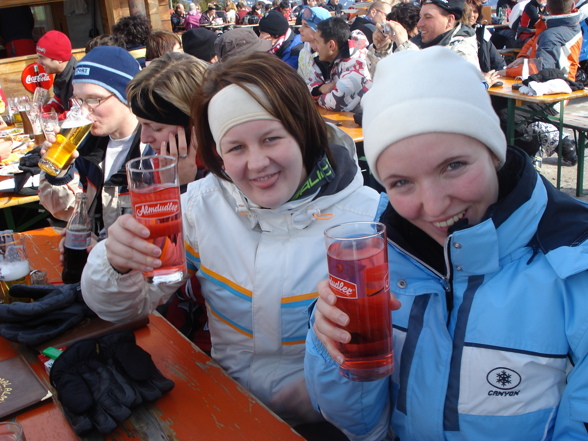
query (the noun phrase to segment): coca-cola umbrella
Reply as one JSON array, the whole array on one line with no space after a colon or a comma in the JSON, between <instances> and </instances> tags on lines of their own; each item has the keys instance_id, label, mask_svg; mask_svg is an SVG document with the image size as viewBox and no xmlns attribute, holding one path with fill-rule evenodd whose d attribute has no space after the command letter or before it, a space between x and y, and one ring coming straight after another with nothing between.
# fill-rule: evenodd
<instances>
[{"instance_id":1,"label":"coca-cola umbrella","mask_svg":"<svg viewBox=\"0 0 588 441\"><path fill-rule=\"evenodd\" d=\"M26 66L23 70L21 76L21 80L23 85L27 91L34 93L35 89L38 87L48 90L52 87L53 83L53 74L47 74L43 66L35 62Z\"/></svg>"}]
</instances>

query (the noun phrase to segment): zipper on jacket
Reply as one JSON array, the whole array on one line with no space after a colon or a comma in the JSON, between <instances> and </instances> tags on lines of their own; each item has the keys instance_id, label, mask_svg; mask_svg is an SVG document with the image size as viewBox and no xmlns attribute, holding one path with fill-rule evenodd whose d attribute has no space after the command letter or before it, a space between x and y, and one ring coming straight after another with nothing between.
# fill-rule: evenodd
<instances>
[{"instance_id":1,"label":"zipper on jacket","mask_svg":"<svg viewBox=\"0 0 588 441\"><path fill-rule=\"evenodd\" d=\"M451 234L447 236L444 246L444 255L446 266L446 276L443 278L446 298L447 314L447 321L446 326L449 327L449 323L452 311L454 304L452 284L452 280L453 274L452 270L451 259L449 251L449 247L451 240L452 236Z\"/></svg>"}]
</instances>

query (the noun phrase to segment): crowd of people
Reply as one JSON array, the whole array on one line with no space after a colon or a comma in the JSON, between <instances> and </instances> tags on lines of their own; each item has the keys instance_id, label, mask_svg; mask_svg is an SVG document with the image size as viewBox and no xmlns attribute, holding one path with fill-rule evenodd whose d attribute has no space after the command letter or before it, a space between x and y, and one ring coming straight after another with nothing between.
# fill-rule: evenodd
<instances>
[{"instance_id":1,"label":"crowd of people","mask_svg":"<svg viewBox=\"0 0 588 441\"><path fill-rule=\"evenodd\" d=\"M46 33L36 45L39 63L56 76L53 98L47 105L65 118L72 105L87 109L93 123L90 134L58 177L42 174L38 197L55 218L68 220L78 191L87 192L94 237L80 285L86 304L104 320L126 323L158 310L219 363L227 373L309 440L559 440L588 439L588 302L583 292L588 281L588 205L559 192L533 168L532 157L543 147L539 139L532 148L506 145L504 103L490 98L487 90L500 80L500 71L517 68L523 58L541 58L543 65L574 82L580 65L581 29L571 0L529 1L536 10L523 8L517 39L530 31L519 59L507 65L482 22L482 4L477 0L423 0L421 4L375 0L351 23L337 0L321 5L312 0L297 5L282 1L248 5L229 1L224 5L176 5L171 14L172 31L153 29L145 16L122 17L110 34L93 38L79 62L72 56L69 38L56 30ZM323 231L332 226L349 221L380 221L387 229L395 366L392 376L369 382L350 381L340 374L341 346L353 338L345 328L349 321L329 286ZM188 273L183 282L155 285L146 282L141 273L162 266L161 249L148 240L149 230L132 216L124 163L150 153L177 157ZM355 142L339 128L324 121L317 108L355 113L364 128L363 152L376 185L365 186ZM211 24L250 24L258 28L238 27L217 33L205 28ZM572 164L575 145L568 139L562 155Z\"/></svg>"}]
</instances>

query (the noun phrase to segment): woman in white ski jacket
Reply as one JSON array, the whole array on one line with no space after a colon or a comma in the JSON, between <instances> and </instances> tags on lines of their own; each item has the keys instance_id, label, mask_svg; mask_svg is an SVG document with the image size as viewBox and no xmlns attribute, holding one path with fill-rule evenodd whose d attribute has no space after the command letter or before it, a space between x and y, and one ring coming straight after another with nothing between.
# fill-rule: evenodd
<instances>
[{"instance_id":1,"label":"woman in white ski jacket","mask_svg":"<svg viewBox=\"0 0 588 441\"><path fill-rule=\"evenodd\" d=\"M323 419L311 406L304 382L303 361L308 319L307 308L317 295L316 284L328 275L323 230L340 222L376 219L380 198L376 192L364 186L353 152L341 146L328 144L326 127L307 91L304 81L290 68L271 54L252 54L211 68L193 105L192 112L193 124L197 129L199 153L211 174L191 184L182 196L183 226L189 268L196 271L207 306L213 357L228 373L291 425ZM148 314L169 297L178 285L155 286L144 283L141 271L160 265L158 247L144 240L146 229L129 215L121 218L110 231L108 240L94 249L85 268L82 284L85 302L105 320L121 322Z\"/></svg>"},{"instance_id":2,"label":"woman in white ski jacket","mask_svg":"<svg viewBox=\"0 0 588 441\"><path fill-rule=\"evenodd\" d=\"M372 90L364 98L365 153L370 167L389 195L390 205L380 220L387 225L391 291L401 304L392 300L395 370L391 377L364 383L347 381L338 371L342 356L336 342L348 342L350 337L341 327L348 318L338 309L326 284L320 286L313 328L308 337L305 370L310 395L316 407L353 440L398 439L402 441L511 441L588 440L588 241L588 205L557 191L552 185L537 174L523 150L508 148L484 87L480 71L447 48L436 47L418 51L407 51L380 61ZM417 85L426 85L420 94L415 91Z\"/></svg>"}]
</instances>

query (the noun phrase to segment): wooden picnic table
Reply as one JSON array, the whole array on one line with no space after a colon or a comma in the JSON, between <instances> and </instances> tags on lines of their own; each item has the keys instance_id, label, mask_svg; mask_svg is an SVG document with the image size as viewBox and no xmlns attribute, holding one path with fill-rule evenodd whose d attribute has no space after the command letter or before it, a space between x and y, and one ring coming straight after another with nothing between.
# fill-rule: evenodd
<instances>
[{"instance_id":1,"label":"wooden picnic table","mask_svg":"<svg viewBox=\"0 0 588 441\"><path fill-rule=\"evenodd\" d=\"M500 97L508 99L507 118L507 142L514 145L515 121L515 111L527 116L527 120L519 123L521 124L535 120L553 123L558 128L560 140L558 148L558 161L557 188L560 188L561 182L561 166L562 162L561 147L561 142L563 136L565 109L565 105L567 101L588 96L588 89L575 91L571 93L553 94L538 96L530 96L522 93L512 87L516 83L522 82L513 78L505 77L501 77L502 86L488 88L489 95ZM559 103L559 114L553 117L548 111L549 108ZM531 108L527 104L537 104Z\"/></svg>"},{"instance_id":2,"label":"wooden picnic table","mask_svg":"<svg viewBox=\"0 0 588 441\"><path fill-rule=\"evenodd\" d=\"M363 134L362 127L357 124L354 120L354 112L340 112L327 110L317 105L319 112L325 121L334 124L348 134L353 139L356 144L363 141Z\"/></svg>"},{"instance_id":3,"label":"wooden picnic table","mask_svg":"<svg viewBox=\"0 0 588 441\"><path fill-rule=\"evenodd\" d=\"M175 388L155 402L134 407L132 416L106 437L95 434L81 438L76 436L66 420L56 396L35 408L23 412L11 419L22 425L28 441L117 440L160 440L173 441L214 440L300 441L304 439L224 372L222 368L187 339L158 314L149 315L149 324L135 331L138 345L150 353L155 363L164 375L175 382ZM58 267L59 255L56 245L60 238L59 233L51 228L26 232L30 240L27 245L31 267L51 272L54 267ZM54 392L44 368L36 357L37 353L33 348L10 342L0 336L0 361L21 353L45 386Z\"/></svg>"}]
</instances>

